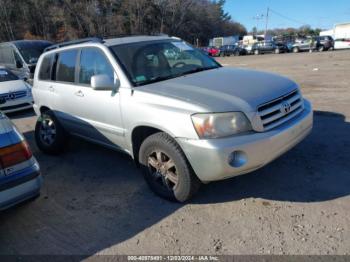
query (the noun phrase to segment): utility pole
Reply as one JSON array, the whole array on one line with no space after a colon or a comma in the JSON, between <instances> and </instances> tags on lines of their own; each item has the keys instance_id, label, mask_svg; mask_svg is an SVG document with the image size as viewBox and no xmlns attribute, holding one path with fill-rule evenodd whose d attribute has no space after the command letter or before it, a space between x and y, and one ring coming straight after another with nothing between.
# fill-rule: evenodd
<instances>
[{"instance_id":1,"label":"utility pole","mask_svg":"<svg viewBox=\"0 0 350 262\"><path fill-rule=\"evenodd\" d=\"M265 35L265 40L266 40L268 28L268 26L269 12L270 11L269 6L267 9L266 20Z\"/></svg>"},{"instance_id":2,"label":"utility pole","mask_svg":"<svg viewBox=\"0 0 350 262\"><path fill-rule=\"evenodd\" d=\"M260 14L258 14L252 18L255 20L256 20L256 32L257 30L256 34L258 34L259 21L263 19L264 15L262 14L258 15Z\"/></svg>"}]
</instances>

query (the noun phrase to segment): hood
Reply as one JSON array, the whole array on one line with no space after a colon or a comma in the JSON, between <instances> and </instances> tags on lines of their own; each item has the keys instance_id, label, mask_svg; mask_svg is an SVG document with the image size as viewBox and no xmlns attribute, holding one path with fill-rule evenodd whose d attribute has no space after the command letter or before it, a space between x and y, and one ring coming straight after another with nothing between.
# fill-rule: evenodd
<instances>
[{"instance_id":1,"label":"hood","mask_svg":"<svg viewBox=\"0 0 350 262\"><path fill-rule=\"evenodd\" d=\"M9 93L20 91L27 91L27 87L24 81L22 80L16 80L14 81L10 81L0 82L0 94L4 94Z\"/></svg>"},{"instance_id":2,"label":"hood","mask_svg":"<svg viewBox=\"0 0 350 262\"><path fill-rule=\"evenodd\" d=\"M275 99L292 91L298 88L296 83L284 77L274 74L250 70L229 68L225 67L184 76L136 88L135 90L143 91L177 99L200 106L208 112L217 112L236 111L255 112L258 106Z\"/></svg>"}]
</instances>

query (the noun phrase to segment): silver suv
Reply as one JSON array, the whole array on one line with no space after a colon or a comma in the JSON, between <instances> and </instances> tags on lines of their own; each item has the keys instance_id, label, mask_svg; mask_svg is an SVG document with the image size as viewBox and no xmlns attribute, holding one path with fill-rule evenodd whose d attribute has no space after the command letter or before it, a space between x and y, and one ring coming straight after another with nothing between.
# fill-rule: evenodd
<instances>
[{"instance_id":1,"label":"silver suv","mask_svg":"<svg viewBox=\"0 0 350 262\"><path fill-rule=\"evenodd\" d=\"M34 107L38 117L35 134L38 147L46 153L55 154L62 152L68 135L77 136L88 140L129 154L142 170L145 178L151 189L161 196L171 200L186 201L196 192L200 184L223 179L251 172L262 167L290 149L306 137L312 129L313 117L311 105L302 96L298 85L287 78L267 73L223 67L217 62L178 38L162 36L137 36L103 40L99 39L88 39L60 44L52 47L40 57L34 79L33 95L35 103Z\"/></svg>"}]
</instances>

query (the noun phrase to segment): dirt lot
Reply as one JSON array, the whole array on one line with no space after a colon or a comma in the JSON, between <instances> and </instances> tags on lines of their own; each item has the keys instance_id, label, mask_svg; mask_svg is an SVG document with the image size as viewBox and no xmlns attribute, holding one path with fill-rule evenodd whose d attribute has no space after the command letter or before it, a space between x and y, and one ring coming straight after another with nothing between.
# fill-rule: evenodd
<instances>
[{"instance_id":1,"label":"dirt lot","mask_svg":"<svg viewBox=\"0 0 350 262\"><path fill-rule=\"evenodd\" d=\"M271 55L221 58L220 62L226 66L232 66L270 71L285 75L300 83L304 95L312 101L315 111L315 127L313 132L306 140L284 156L257 172L225 181L205 185L193 201L185 205L170 203L155 196L148 188L131 160L127 156L81 141L72 141L65 155L58 157L50 157L38 152L33 139L35 117L32 112L10 116L28 139L41 166L45 181L41 196L37 200L12 209L0 214L0 254L82 254L88 256L98 253L105 254L350 254L350 86L350 51Z\"/></svg>"}]
</instances>

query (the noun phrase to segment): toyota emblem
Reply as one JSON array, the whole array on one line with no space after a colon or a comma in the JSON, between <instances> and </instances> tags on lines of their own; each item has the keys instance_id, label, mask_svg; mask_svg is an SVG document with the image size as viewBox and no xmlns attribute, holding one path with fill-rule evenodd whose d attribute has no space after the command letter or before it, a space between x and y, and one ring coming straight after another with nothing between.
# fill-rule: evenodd
<instances>
[{"instance_id":1,"label":"toyota emblem","mask_svg":"<svg viewBox=\"0 0 350 262\"><path fill-rule=\"evenodd\" d=\"M8 95L8 99L13 100L16 98L16 97L14 93L11 93Z\"/></svg>"},{"instance_id":2,"label":"toyota emblem","mask_svg":"<svg viewBox=\"0 0 350 262\"><path fill-rule=\"evenodd\" d=\"M291 111L291 105L286 101L284 101L281 106L281 109L280 109L282 113L287 114Z\"/></svg>"}]
</instances>

